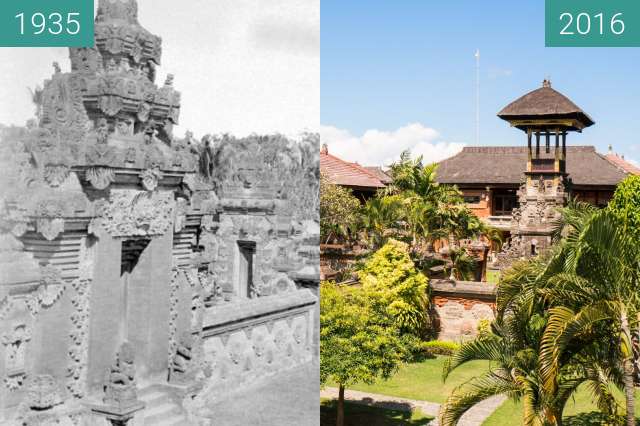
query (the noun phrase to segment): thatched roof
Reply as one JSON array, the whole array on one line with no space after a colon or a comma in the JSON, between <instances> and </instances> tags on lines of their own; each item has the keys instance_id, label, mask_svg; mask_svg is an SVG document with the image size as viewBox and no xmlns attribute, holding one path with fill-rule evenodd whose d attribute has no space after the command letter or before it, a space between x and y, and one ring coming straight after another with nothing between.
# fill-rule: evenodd
<instances>
[{"instance_id":1,"label":"thatched roof","mask_svg":"<svg viewBox=\"0 0 640 426\"><path fill-rule=\"evenodd\" d=\"M437 174L437 180L442 183L465 185L493 185L497 184L515 186L519 185L526 169L527 157L527 147L523 146L519 147L466 147L458 154L439 163ZM569 146L567 150L567 171L575 186L616 186L627 174L597 153L594 146ZM542 151L544 157L544 147Z\"/></svg>"},{"instance_id":2,"label":"thatched roof","mask_svg":"<svg viewBox=\"0 0 640 426\"><path fill-rule=\"evenodd\" d=\"M552 88L550 82L545 80L542 87L528 93L514 101L501 110L497 115L506 121L521 120L562 119L575 119L582 123L583 127L588 127L594 124L594 121L579 107L564 95Z\"/></svg>"}]
</instances>

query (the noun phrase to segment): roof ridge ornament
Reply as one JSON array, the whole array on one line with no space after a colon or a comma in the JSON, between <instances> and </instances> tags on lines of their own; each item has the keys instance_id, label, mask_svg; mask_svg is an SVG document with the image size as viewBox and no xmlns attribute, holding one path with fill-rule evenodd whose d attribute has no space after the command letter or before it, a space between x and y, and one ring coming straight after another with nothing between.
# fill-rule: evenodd
<instances>
[{"instance_id":1,"label":"roof ridge ornament","mask_svg":"<svg viewBox=\"0 0 640 426\"><path fill-rule=\"evenodd\" d=\"M96 22L101 22L117 20L123 20L132 23L138 23L138 5L137 0L99 0L96 18Z\"/></svg>"},{"instance_id":2,"label":"roof ridge ornament","mask_svg":"<svg viewBox=\"0 0 640 426\"><path fill-rule=\"evenodd\" d=\"M551 81L549 77L548 77L544 79L542 85L543 88L551 88Z\"/></svg>"}]
</instances>

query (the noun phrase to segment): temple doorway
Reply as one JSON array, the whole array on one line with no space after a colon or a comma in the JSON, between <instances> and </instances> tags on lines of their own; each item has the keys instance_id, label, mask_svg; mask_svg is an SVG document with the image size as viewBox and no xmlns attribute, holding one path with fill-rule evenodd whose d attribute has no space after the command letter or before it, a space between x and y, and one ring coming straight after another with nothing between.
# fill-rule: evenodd
<instances>
[{"instance_id":1,"label":"temple doorway","mask_svg":"<svg viewBox=\"0 0 640 426\"><path fill-rule=\"evenodd\" d=\"M238 241L239 254L238 286L239 294L244 297L252 297L253 281L253 271L254 259L256 251L256 243L248 241Z\"/></svg>"}]
</instances>

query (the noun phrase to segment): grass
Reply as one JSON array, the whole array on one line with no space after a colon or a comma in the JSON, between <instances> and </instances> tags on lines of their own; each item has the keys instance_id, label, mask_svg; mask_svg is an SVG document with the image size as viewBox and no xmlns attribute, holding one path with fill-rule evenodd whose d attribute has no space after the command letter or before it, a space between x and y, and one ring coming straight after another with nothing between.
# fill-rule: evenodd
<instances>
[{"instance_id":1,"label":"grass","mask_svg":"<svg viewBox=\"0 0 640 426\"><path fill-rule=\"evenodd\" d=\"M379 381L372 385L358 384L349 389L366 392L394 396L411 399L442 403L454 388L488 369L489 363L485 361L475 361L462 365L451 374L445 383L442 382L442 372L446 357L438 357L433 359L429 359L419 363L408 364L401 367L393 377L385 381ZM327 385L337 387L334 383Z\"/></svg>"},{"instance_id":2,"label":"grass","mask_svg":"<svg viewBox=\"0 0 640 426\"><path fill-rule=\"evenodd\" d=\"M569 400L564 411L564 423L574 426L601 425L605 424L592 399L588 391L580 387L574 398ZM521 425L522 409L522 404L507 400L483 423L483 426L501 426L506 424L515 425ZM637 417L640 421L640 391L636 390L636 409ZM619 393L619 400L623 405L622 396Z\"/></svg>"},{"instance_id":3,"label":"grass","mask_svg":"<svg viewBox=\"0 0 640 426\"><path fill-rule=\"evenodd\" d=\"M428 425L432 418L424 415L418 410L413 411L393 410L351 403L345 400L345 426L398 426L402 425L411 426L424 426ZM336 412L337 402L334 400L321 400L320 413L320 426L334 426L336 423Z\"/></svg>"},{"instance_id":4,"label":"grass","mask_svg":"<svg viewBox=\"0 0 640 426\"><path fill-rule=\"evenodd\" d=\"M486 279L487 283L496 284L498 284L500 277L500 272L499 270L487 269L486 275Z\"/></svg>"},{"instance_id":5,"label":"grass","mask_svg":"<svg viewBox=\"0 0 640 426\"><path fill-rule=\"evenodd\" d=\"M417 363L404 365L392 378L369 385L356 385L349 389L366 392L432 402L443 403L454 388L487 370L490 364L485 361L475 361L462 365L451 374L445 383L442 383L442 371L446 357L439 357ZM604 424L596 406L592 402L589 392L585 389L579 389L575 397L568 402L564 412L566 424L573 426L587 426ZM522 404L507 400L484 422L483 426L521 425ZM640 391L636 391L636 400L637 412L640 413ZM381 423L382 425L389 424L427 424L425 423ZM370 422L362 422L368 426L375 425ZM336 384L327 384L332 387Z\"/></svg>"}]
</instances>

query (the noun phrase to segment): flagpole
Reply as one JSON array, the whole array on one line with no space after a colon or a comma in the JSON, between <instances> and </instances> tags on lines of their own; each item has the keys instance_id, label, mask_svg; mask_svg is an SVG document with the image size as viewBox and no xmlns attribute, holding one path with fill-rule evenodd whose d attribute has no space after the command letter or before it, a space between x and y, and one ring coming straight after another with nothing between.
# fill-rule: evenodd
<instances>
[{"instance_id":1,"label":"flagpole","mask_svg":"<svg viewBox=\"0 0 640 426\"><path fill-rule=\"evenodd\" d=\"M480 146L480 52L478 48L475 53L476 63L476 129L475 142L476 146Z\"/></svg>"}]
</instances>

